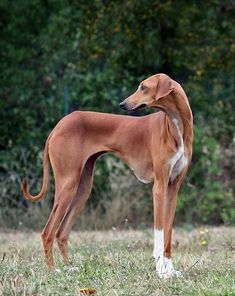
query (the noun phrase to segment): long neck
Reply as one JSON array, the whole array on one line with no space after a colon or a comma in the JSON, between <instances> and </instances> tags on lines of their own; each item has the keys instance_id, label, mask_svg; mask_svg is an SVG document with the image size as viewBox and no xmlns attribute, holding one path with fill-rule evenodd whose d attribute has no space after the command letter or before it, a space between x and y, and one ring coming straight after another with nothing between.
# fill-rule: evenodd
<instances>
[{"instance_id":1,"label":"long neck","mask_svg":"<svg viewBox=\"0 0 235 296\"><path fill-rule=\"evenodd\" d=\"M193 118L192 114L187 97L181 86L177 83L176 83L172 92L168 97L163 99L161 106L161 109L165 112L166 116L166 121L172 134L175 135L176 142L180 145L183 138L183 142L188 141L193 142ZM179 134L180 131L180 136Z\"/></svg>"}]
</instances>

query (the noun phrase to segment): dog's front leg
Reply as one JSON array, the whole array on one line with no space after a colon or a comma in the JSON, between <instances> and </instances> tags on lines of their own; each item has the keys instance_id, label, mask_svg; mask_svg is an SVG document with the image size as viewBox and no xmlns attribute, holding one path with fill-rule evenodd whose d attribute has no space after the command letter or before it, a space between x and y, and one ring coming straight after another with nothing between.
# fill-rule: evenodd
<instances>
[{"instance_id":1,"label":"dog's front leg","mask_svg":"<svg viewBox=\"0 0 235 296\"><path fill-rule=\"evenodd\" d=\"M178 191L180 187L179 183L175 184L169 184L167 192L167 194L164 206L165 207L164 212L164 239L165 243L164 254L164 261L165 265L166 277L170 277L174 276L178 277L183 276L181 272L174 269L173 264L171 258L171 249L172 231L175 213L177 200Z\"/></svg>"},{"instance_id":2,"label":"dog's front leg","mask_svg":"<svg viewBox=\"0 0 235 296\"><path fill-rule=\"evenodd\" d=\"M173 220L175 209L177 193L178 191L173 193L174 196L171 196L172 203L169 203L168 180L163 178L165 176L163 173L163 177L159 176L154 183L153 190L154 217L154 250L153 255L156 261L156 269L157 275L161 278L168 278L174 276L180 276L180 272L174 270L170 256L171 233ZM171 215L173 219L169 219L169 215ZM168 224L168 219L170 220Z\"/></svg>"},{"instance_id":3,"label":"dog's front leg","mask_svg":"<svg viewBox=\"0 0 235 296\"><path fill-rule=\"evenodd\" d=\"M153 194L154 216L154 250L153 255L156 261L156 271L159 277L164 278L166 275L166 271L164 251L165 251L164 236L164 204L166 199L167 191L167 182L160 176L158 176L155 180L153 188Z\"/></svg>"},{"instance_id":4,"label":"dog's front leg","mask_svg":"<svg viewBox=\"0 0 235 296\"><path fill-rule=\"evenodd\" d=\"M167 264L168 274L178 277L182 276L181 272L174 269L171 259L171 249L172 231L175 214L176 208L177 198L179 190L186 173L187 169L187 167L178 177L173 183L169 184L168 185L166 200L164 206L165 206L164 221L164 229L165 251L164 253L165 257L165 261Z\"/></svg>"}]
</instances>

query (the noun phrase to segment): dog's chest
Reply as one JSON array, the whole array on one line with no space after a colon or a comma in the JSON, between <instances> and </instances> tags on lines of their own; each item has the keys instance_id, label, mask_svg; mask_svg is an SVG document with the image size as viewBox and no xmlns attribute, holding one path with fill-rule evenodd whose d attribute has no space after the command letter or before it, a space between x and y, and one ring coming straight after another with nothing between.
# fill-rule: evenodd
<instances>
[{"instance_id":1,"label":"dog's chest","mask_svg":"<svg viewBox=\"0 0 235 296\"><path fill-rule=\"evenodd\" d=\"M178 121L175 119L173 119L173 122L175 125L180 138L180 145L177 152L176 153L170 160L169 163L170 167L170 171L169 175L171 183L173 181L174 181L177 176L181 173L188 163L187 157L186 157L185 153L185 149L183 139L179 128Z\"/></svg>"},{"instance_id":2,"label":"dog's chest","mask_svg":"<svg viewBox=\"0 0 235 296\"><path fill-rule=\"evenodd\" d=\"M133 163L132 162L131 169L138 180L145 184L151 183L153 180L153 170L152 165L151 165L147 162L141 161L143 162L139 162Z\"/></svg>"},{"instance_id":3,"label":"dog's chest","mask_svg":"<svg viewBox=\"0 0 235 296\"><path fill-rule=\"evenodd\" d=\"M188 162L188 161L184 153L184 151L183 149L179 149L179 151L173 157L170 161L170 180L171 182L175 180L177 176L181 173L186 166Z\"/></svg>"}]
</instances>

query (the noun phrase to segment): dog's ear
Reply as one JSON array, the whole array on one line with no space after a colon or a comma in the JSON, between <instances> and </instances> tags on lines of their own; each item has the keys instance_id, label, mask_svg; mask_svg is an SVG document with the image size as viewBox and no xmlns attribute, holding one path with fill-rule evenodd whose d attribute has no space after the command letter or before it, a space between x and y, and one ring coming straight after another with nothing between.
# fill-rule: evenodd
<instances>
[{"instance_id":1,"label":"dog's ear","mask_svg":"<svg viewBox=\"0 0 235 296\"><path fill-rule=\"evenodd\" d=\"M155 95L156 100L157 100L168 95L173 91L173 87L171 78L164 74L158 74L157 77L157 82L156 97Z\"/></svg>"}]
</instances>

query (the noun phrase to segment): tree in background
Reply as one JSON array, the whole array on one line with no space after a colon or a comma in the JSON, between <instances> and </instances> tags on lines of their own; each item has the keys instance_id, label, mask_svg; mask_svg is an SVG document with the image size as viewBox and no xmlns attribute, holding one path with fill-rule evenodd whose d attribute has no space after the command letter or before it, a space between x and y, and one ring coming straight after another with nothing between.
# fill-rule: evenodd
<instances>
[{"instance_id":1,"label":"tree in background","mask_svg":"<svg viewBox=\"0 0 235 296\"><path fill-rule=\"evenodd\" d=\"M0 148L0 201L2 216L15 208L25 213L27 204L23 201L19 188L21 178L27 174L36 193L41 185L42 150L46 137L51 129L67 110L68 100L70 112L77 109L119 113L119 102L134 90L142 79L158 72L164 72L182 84L188 94L194 114L195 130L194 156L192 166L179 199L177 220L181 222L218 223L235 223L234 198L234 153L235 139L234 135L235 41L235 4L231 1L154 1L141 0L115 1L96 0L92 1L21 1L11 2L4 0L0 2L0 55L1 59L0 98L1 119L0 132L1 137ZM144 213L148 213L151 203L147 188L141 189L139 194L135 195L135 182L129 187L115 188L115 183L119 184L123 174L128 174L127 169L121 165L116 168L111 157L104 158L98 163L91 205L91 208L101 205L100 213L107 213L107 203L111 208L114 194L125 200L129 195L141 204L141 208L136 209L136 204L128 210L123 211L133 222L144 207Z\"/></svg>"}]
</instances>

